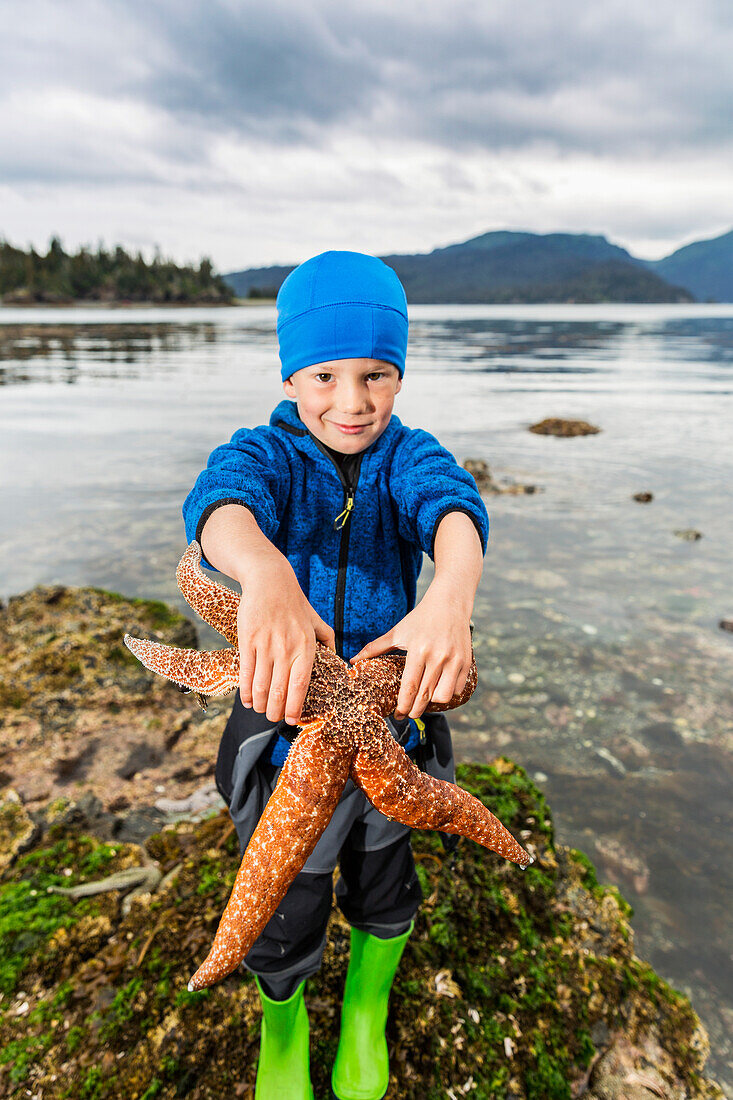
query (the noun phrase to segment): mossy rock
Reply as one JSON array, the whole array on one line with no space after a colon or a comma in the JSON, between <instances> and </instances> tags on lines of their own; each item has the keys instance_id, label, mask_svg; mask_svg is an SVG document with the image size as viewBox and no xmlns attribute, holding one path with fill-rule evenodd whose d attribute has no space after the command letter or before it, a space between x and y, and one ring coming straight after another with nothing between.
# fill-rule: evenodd
<instances>
[{"instance_id":1,"label":"mossy rock","mask_svg":"<svg viewBox=\"0 0 733 1100\"><path fill-rule=\"evenodd\" d=\"M134 690L140 684L140 665L122 643L124 633L131 632L183 647L196 647L197 641L195 629L190 621L160 601L128 598L99 588L77 588L60 586L38 586L29 592L10 598L6 606L0 606L0 681L4 686L0 694L0 711L7 708L44 710L49 696L70 688L86 698L106 681L114 681Z\"/></svg>"},{"instance_id":2,"label":"mossy rock","mask_svg":"<svg viewBox=\"0 0 733 1100\"><path fill-rule=\"evenodd\" d=\"M3 781L17 789L24 804L35 810L43 800L76 792L79 783L102 799L113 798L110 777L128 765L124 753L114 756L117 745L129 745L128 754L137 770L151 769L163 759L187 720L177 687L146 669L123 644L124 633L184 648L197 648L197 634L193 623L157 600L132 599L92 587L39 586L0 605L0 722L6 734L3 761ZM147 759L143 757L141 746L151 746ZM140 750L142 765L133 754Z\"/></svg>"},{"instance_id":3,"label":"mossy rock","mask_svg":"<svg viewBox=\"0 0 733 1100\"><path fill-rule=\"evenodd\" d=\"M20 852L28 848L37 832L37 827L24 808L17 792L11 788L5 788L0 797L0 873L10 866Z\"/></svg>"},{"instance_id":4,"label":"mossy rock","mask_svg":"<svg viewBox=\"0 0 733 1100\"><path fill-rule=\"evenodd\" d=\"M529 430L534 433L564 437L571 437L599 433L601 428L581 419L571 419L555 417L549 417L530 426Z\"/></svg>"},{"instance_id":5,"label":"mossy rock","mask_svg":"<svg viewBox=\"0 0 733 1100\"><path fill-rule=\"evenodd\" d=\"M485 801L537 859L525 872L466 839L447 857L436 833L413 833L413 848L425 899L404 954L391 997L388 1029L391 1073L388 1100L443 1100L448 1090L480 1100L567 1100L574 1095L603 1096L586 1088L594 1061L621 1035L631 1044L650 1034L659 1049L664 1085L671 1099L723 1096L702 1076L705 1038L689 1002L634 956L627 907L616 891L599 885L587 857L554 844L551 816L543 796L520 767L501 757L490 766L459 766L458 781ZM40 844L19 857L0 882L0 1096L43 1095L43 1100L253 1096L261 1010L252 976L242 970L202 993L188 994L185 983L207 953L239 864L238 846L224 810L201 822L184 822L148 838L145 846L104 844L93 837L75 834L69 820L50 828ZM311 1064L316 1098L327 1097L348 955L349 927L334 907L322 968L305 989L311 1023ZM147 858L156 860L165 877L161 890L135 899L126 917L116 892L77 901L46 893L46 885L99 878Z\"/></svg>"}]
</instances>

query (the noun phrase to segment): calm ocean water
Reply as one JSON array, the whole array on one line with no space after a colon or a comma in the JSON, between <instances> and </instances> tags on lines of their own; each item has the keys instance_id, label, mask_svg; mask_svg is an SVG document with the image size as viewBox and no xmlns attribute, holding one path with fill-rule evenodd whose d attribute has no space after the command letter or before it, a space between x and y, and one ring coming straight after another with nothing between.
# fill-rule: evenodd
<instances>
[{"instance_id":1,"label":"calm ocean water","mask_svg":"<svg viewBox=\"0 0 733 1100\"><path fill-rule=\"evenodd\" d=\"M675 986L689 993L712 1038L709 1071L733 1092L733 965L731 783L733 752L733 635L718 628L719 620L733 616L733 306L413 306L407 372L394 411L407 425L431 430L459 458L484 458L499 481L535 484L533 495L489 495L490 541L475 611L479 690L452 722L458 757L485 761L503 751L521 763L545 790L553 808L558 839L588 851L604 881L615 882L635 908L636 950ZM175 587L175 565L185 544L180 505L211 450L240 426L264 423L282 396L272 306L223 309L0 310L0 598L43 583L91 584L184 605ZM598 435L565 439L530 434L527 426L549 415L586 419L603 429ZM646 506L630 499L640 489L655 494ZM702 533L695 541L674 533L686 528ZM431 576L427 558L420 592Z\"/></svg>"}]
</instances>

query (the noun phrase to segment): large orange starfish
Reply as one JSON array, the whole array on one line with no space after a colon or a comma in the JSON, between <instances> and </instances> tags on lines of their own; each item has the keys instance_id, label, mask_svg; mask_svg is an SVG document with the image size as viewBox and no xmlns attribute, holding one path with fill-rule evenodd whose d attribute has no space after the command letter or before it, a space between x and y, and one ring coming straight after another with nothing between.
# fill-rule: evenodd
<instances>
[{"instance_id":1,"label":"large orange starfish","mask_svg":"<svg viewBox=\"0 0 733 1100\"><path fill-rule=\"evenodd\" d=\"M331 818L349 776L381 813L412 828L434 829L466 836L525 868L534 860L483 803L456 785L427 776L410 759L392 735L384 719L395 711L405 659L404 654L388 654L347 665L335 652L318 642L311 679L299 721L301 730L292 745L276 785L245 852L209 954L187 985L190 991L206 988L233 971L247 954L310 855ZM180 561L176 576L180 590L197 613L232 644L216 653L180 649L124 635L124 642L145 666L202 697L226 695L239 685L239 655L237 645L238 594L201 573L201 546L192 541ZM474 660L464 690L446 703L430 703L426 711L442 711L460 706L472 695L478 679Z\"/></svg>"}]
</instances>

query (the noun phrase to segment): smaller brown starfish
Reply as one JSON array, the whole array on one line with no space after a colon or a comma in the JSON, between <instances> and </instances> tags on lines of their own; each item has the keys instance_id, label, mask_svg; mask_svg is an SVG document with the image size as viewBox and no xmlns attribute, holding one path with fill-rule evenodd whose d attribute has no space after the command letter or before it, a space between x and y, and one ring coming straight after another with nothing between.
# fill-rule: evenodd
<instances>
[{"instance_id":1,"label":"smaller brown starfish","mask_svg":"<svg viewBox=\"0 0 733 1100\"><path fill-rule=\"evenodd\" d=\"M310 855L331 818L349 776L381 813L412 828L433 829L465 836L525 868L534 860L481 801L456 785L433 778L417 768L391 734L385 719L396 707L406 656L392 653L359 661L352 667L324 645L317 643L312 675L299 721L302 727L289 752L276 785L245 852L209 955L190 980L188 990L202 990L233 971L247 954ZM224 696L238 686L237 612L240 596L200 572L201 548L193 541L184 554L176 572L179 588L194 610L232 644L229 648L211 653L180 649L124 635L125 643L147 668L202 696ZM427 712L457 708L471 696L478 680L474 659L463 691L446 703L429 703Z\"/></svg>"}]
</instances>

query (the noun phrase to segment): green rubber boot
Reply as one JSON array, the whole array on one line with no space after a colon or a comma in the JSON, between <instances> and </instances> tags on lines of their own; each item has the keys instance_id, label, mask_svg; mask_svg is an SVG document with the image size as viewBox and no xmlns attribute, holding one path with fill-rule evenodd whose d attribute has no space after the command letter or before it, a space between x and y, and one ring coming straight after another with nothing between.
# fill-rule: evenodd
<instances>
[{"instance_id":1,"label":"green rubber boot","mask_svg":"<svg viewBox=\"0 0 733 1100\"><path fill-rule=\"evenodd\" d=\"M333 1092L339 1100L381 1100L388 1088L389 1078L388 1050L385 1033L389 994L404 947L414 927L414 920L405 934L389 939L381 939L355 928L351 928L351 952L344 991L339 1042L331 1080Z\"/></svg>"},{"instance_id":2,"label":"green rubber boot","mask_svg":"<svg viewBox=\"0 0 733 1100\"><path fill-rule=\"evenodd\" d=\"M290 998L284 1001L275 1001L266 996L256 975L256 982L263 1008L260 1049L255 1092L255 1100L313 1100L309 1066L309 1022L303 994L305 979Z\"/></svg>"}]
</instances>

